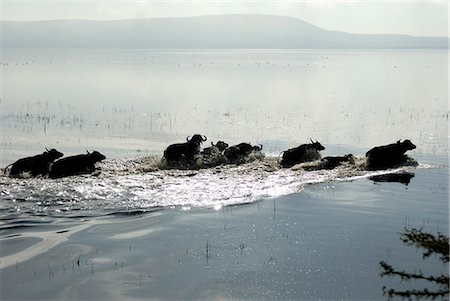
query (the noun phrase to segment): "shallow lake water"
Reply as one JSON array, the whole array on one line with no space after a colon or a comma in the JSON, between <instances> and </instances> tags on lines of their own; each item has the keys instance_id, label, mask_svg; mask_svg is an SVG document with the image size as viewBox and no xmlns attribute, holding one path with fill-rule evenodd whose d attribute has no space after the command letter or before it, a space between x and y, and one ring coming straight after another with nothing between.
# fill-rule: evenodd
<instances>
[{"instance_id":1,"label":"shallow lake water","mask_svg":"<svg viewBox=\"0 0 450 301\"><path fill-rule=\"evenodd\" d=\"M379 260L386 260L401 268L438 274L449 269L437 260L423 261L420 251L403 246L398 235L407 226L423 228L432 233L448 233L448 50L204 50L3 49L1 58L0 127L0 164L2 168L20 158L43 152L45 147L58 149L67 156L97 149L108 158L99 165L101 174L52 180L46 178L14 179L0 175L0 273L3 299L30 299L38 292L46 299L257 299L383 299L382 286L405 287L396 279L379 278ZM165 147L196 133L207 135L206 147L212 141L261 143L267 158L239 166L226 166L195 171L158 170L157 165ZM308 142L311 137L325 145L324 156L354 153L358 164L329 171L306 171L301 166L281 170L276 162L280 151ZM411 139L418 148L408 153L419 164L391 170L369 171L362 168L365 152L373 146L395 142L400 139ZM373 182L373 176L388 174L413 176L408 183Z\"/></svg>"}]
</instances>

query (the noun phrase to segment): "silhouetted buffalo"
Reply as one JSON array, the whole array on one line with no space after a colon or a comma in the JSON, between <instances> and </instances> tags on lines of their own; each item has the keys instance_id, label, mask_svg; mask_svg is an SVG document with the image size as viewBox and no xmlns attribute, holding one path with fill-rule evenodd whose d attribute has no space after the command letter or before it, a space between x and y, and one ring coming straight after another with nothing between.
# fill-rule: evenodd
<instances>
[{"instance_id":1,"label":"silhouetted buffalo","mask_svg":"<svg viewBox=\"0 0 450 301\"><path fill-rule=\"evenodd\" d=\"M64 158L54 162L51 166L49 174L50 178L57 178L88 173L92 173L95 169L95 163L99 162L107 158L102 154L97 151L90 153L77 155Z\"/></svg>"},{"instance_id":2,"label":"silhouetted buffalo","mask_svg":"<svg viewBox=\"0 0 450 301\"><path fill-rule=\"evenodd\" d=\"M321 159L320 166L321 169L333 169L342 164L346 162L352 163L353 165L354 161L354 157L352 154L348 154L344 156L328 156Z\"/></svg>"},{"instance_id":3,"label":"silhouetted buffalo","mask_svg":"<svg viewBox=\"0 0 450 301\"><path fill-rule=\"evenodd\" d=\"M207 140L207 137L199 134L194 134L191 139L190 136L188 136L185 143L180 143L169 145L164 151L164 155L163 155L169 166L184 167L192 167L195 163L195 159L194 157L200 153L200 146L203 142Z\"/></svg>"},{"instance_id":4,"label":"silhouetted buffalo","mask_svg":"<svg viewBox=\"0 0 450 301\"><path fill-rule=\"evenodd\" d=\"M217 166L223 164L225 164L227 161L226 157L224 156L223 152L228 146L228 144L222 141L218 141L215 145L211 141L211 146L209 147L204 148L201 152L199 158L196 163L197 163L199 168L207 168Z\"/></svg>"},{"instance_id":5,"label":"silhouetted buffalo","mask_svg":"<svg viewBox=\"0 0 450 301\"><path fill-rule=\"evenodd\" d=\"M63 154L55 149L48 150L47 147L44 153L34 156L20 159L13 163L9 165L5 168L5 172L8 167L12 165L9 175L11 177L17 177L21 174L25 172L29 172L33 176L44 175L48 174L49 164L55 160L63 156Z\"/></svg>"},{"instance_id":6,"label":"silhouetted buffalo","mask_svg":"<svg viewBox=\"0 0 450 301\"><path fill-rule=\"evenodd\" d=\"M282 155L282 159L280 163L283 168L288 168L300 163L318 160L321 158L319 151L326 149L317 141L317 139L315 143L312 139L310 139L311 143L307 144L303 144L295 148L289 149L283 152L279 155Z\"/></svg>"},{"instance_id":7,"label":"silhouetted buffalo","mask_svg":"<svg viewBox=\"0 0 450 301\"><path fill-rule=\"evenodd\" d=\"M368 169L376 169L391 168L403 164L407 162L408 158L405 154L406 151L415 149L417 147L409 140L404 140L402 143L399 139L396 143L380 146L375 147L371 149L366 153L367 165Z\"/></svg>"},{"instance_id":8,"label":"silhouetted buffalo","mask_svg":"<svg viewBox=\"0 0 450 301\"><path fill-rule=\"evenodd\" d=\"M214 145L212 141L211 144L211 146L209 147L204 148L201 153L203 155L209 156L210 155L214 155L220 153L222 153L229 145L223 141L219 141L215 144Z\"/></svg>"},{"instance_id":9,"label":"silhouetted buffalo","mask_svg":"<svg viewBox=\"0 0 450 301\"><path fill-rule=\"evenodd\" d=\"M252 146L251 144L247 143L239 143L241 144L234 145L229 147L224 150L224 155L229 163L234 164L240 164L244 163L249 155L253 152L259 152L261 151L263 147L261 144L258 146Z\"/></svg>"}]
</instances>

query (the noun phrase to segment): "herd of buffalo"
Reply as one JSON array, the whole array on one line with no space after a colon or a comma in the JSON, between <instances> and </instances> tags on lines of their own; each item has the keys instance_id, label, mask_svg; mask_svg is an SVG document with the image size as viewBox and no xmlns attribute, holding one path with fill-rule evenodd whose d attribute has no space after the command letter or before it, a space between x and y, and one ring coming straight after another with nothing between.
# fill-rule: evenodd
<instances>
[{"instance_id":1,"label":"herd of buffalo","mask_svg":"<svg viewBox=\"0 0 450 301\"><path fill-rule=\"evenodd\" d=\"M234 164L238 165L248 161L249 156L257 154L262 155L262 145L254 146L248 143L242 143L231 146L220 140L214 145L211 141L211 146L201 149L201 144L207 140L206 136L196 134L186 138L186 142L169 145L164 151L161 161L161 166L165 168L194 169L200 166L204 168L226 164ZM8 167L10 167L9 177L19 177L24 173L28 173L33 177L41 175L56 178L82 174L91 173L95 170L95 164L107 158L97 151L63 158L63 154L54 149L47 149L44 153L34 156L20 159L5 168L5 174ZM354 157L350 154L343 156L329 156L322 158L320 152L326 148L318 142L311 139L311 143L303 144L297 147L286 150L280 153L279 160L280 167L289 168L300 163L320 160L318 166L322 169L332 169L346 162L354 163ZM395 167L407 162L408 158L405 154L408 150L412 150L417 147L409 140L399 141L395 143L372 148L366 154L366 169L382 169Z\"/></svg>"}]
</instances>

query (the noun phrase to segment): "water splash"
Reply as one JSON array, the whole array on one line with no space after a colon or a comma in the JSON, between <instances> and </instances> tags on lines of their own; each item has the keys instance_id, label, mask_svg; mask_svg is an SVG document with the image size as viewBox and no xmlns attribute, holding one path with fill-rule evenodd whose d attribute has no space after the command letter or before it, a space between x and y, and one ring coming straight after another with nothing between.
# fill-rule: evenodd
<instances>
[{"instance_id":1,"label":"water splash","mask_svg":"<svg viewBox=\"0 0 450 301\"><path fill-rule=\"evenodd\" d=\"M34 215L53 216L95 216L125 211L148 210L161 207L200 208L219 208L230 205L249 203L266 198L275 197L300 192L306 185L334 181L346 181L389 173L413 171L415 167L407 166L397 169L378 171L367 171L364 167L364 158L358 158L354 164L345 164L332 170L314 170L314 166L318 166L318 162L300 164L288 169L280 169L276 157L267 157L263 160L257 160L239 166L227 165L197 170L163 170L159 168L160 157L153 156L127 159L111 159L99 164L100 172L96 174L70 177L55 180L46 178L12 179L5 176L0 177L0 191L1 211L8 216Z\"/></svg>"}]
</instances>

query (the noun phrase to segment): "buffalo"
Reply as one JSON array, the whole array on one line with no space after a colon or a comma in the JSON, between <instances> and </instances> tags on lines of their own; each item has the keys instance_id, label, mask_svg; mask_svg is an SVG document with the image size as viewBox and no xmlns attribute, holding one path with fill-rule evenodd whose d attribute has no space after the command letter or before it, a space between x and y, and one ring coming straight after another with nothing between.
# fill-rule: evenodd
<instances>
[{"instance_id":1,"label":"buffalo","mask_svg":"<svg viewBox=\"0 0 450 301\"><path fill-rule=\"evenodd\" d=\"M352 164L354 164L354 157L352 154L348 154L344 156L328 156L321 159L320 164L321 169L333 169L342 164L346 162L348 162Z\"/></svg>"},{"instance_id":2,"label":"buffalo","mask_svg":"<svg viewBox=\"0 0 450 301\"><path fill-rule=\"evenodd\" d=\"M227 160L223 153L223 152L229 145L223 141L219 141L215 144L214 145L211 141L211 146L203 149L200 154L200 162L201 162L199 167L204 168L212 167L217 166L223 164L227 162Z\"/></svg>"},{"instance_id":3,"label":"buffalo","mask_svg":"<svg viewBox=\"0 0 450 301\"><path fill-rule=\"evenodd\" d=\"M201 144L207 140L207 137L199 134L196 134L191 137L189 135L186 139L186 142L169 145L164 151L163 156L169 166L184 167L193 167L195 164L195 158L200 152Z\"/></svg>"},{"instance_id":4,"label":"buffalo","mask_svg":"<svg viewBox=\"0 0 450 301\"><path fill-rule=\"evenodd\" d=\"M63 153L60 152L55 149L50 149L50 150L46 148L46 151L41 154L30 157L20 159L13 163L9 165L5 168L5 172L8 167L11 166L11 169L9 175L11 177L17 177L21 174L25 172L29 172L33 176L44 175L48 175L49 164L55 160L62 157Z\"/></svg>"},{"instance_id":5,"label":"buffalo","mask_svg":"<svg viewBox=\"0 0 450 301\"><path fill-rule=\"evenodd\" d=\"M408 158L405 154L406 151L412 150L417 147L408 139L402 142L399 140L395 143L375 147L369 150L366 154L366 164L369 169L377 169L390 168L398 166L407 162Z\"/></svg>"},{"instance_id":6,"label":"buffalo","mask_svg":"<svg viewBox=\"0 0 450 301\"><path fill-rule=\"evenodd\" d=\"M300 163L318 160L321 158L321 154L318 152L325 149L316 139L316 143L310 138L311 143L307 144L303 144L295 148L289 149L283 152L279 155L282 155L282 159L280 163L283 168L288 168Z\"/></svg>"},{"instance_id":7,"label":"buffalo","mask_svg":"<svg viewBox=\"0 0 450 301\"><path fill-rule=\"evenodd\" d=\"M201 153L202 155L209 156L219 154L223 152L229 145L229 144L223 141L219 141L215 144L214 145L212 141L211 144L211 146L209 147L204 148Z\"/></svg>"},{"instance_id":8,"label":"buffalo","mask_svg":"<svg viewBox=\"0 0 450 301\"><path fill-rule=\"evenodd\" d=\"M264 148L261 144L258 146L252 146L251 144L247 143L239 143L241 144L234 145L229 147L224 150L224 155L229 163L234 164L240 164L245 163L249 155L253 152L262 152L260 151Z\"/></svg>"},{"instance_id":9,"label":"buffalo","mask_svg":"<svg viewBox=\"0 0 450 301\"><path fill-rule=\"evenodd\" d=\"M91 173L95 170L95 163L99 162L107 158L102 154L97 151L87 152L87 154L83 154L67 157L56 161L51 165L49 174L50 178L57 178L76 175L82 174Z\"/></svg>"}]
</instances>

